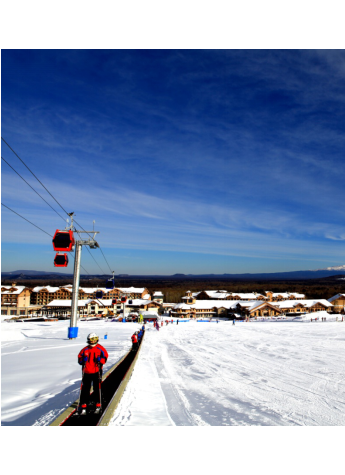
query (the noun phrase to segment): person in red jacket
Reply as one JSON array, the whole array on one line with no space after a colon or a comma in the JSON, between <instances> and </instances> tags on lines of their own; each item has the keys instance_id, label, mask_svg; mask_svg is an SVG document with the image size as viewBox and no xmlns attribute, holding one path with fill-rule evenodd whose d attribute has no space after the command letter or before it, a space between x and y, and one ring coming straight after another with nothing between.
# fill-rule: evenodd
<instances>
[{"instance_id":1,"label":"person in red jacket","mask_svg":"<svg viewBox=\"0 0 345 475\"><path fill-rule=\"evenodd\" d=\"M136 351L138 348L138 335L136 331L132 336L131 338L132 342L132 351Z\"/></svg>"},{"instance_id":2,"label":"person in red jacket","mask_svg":"<svg viewBox=\"0 0 345 475\"><path fill-rule=\"evenodd\" d=\"M87 338L88 345L82 349L78 355L78 363L83 366L83 370L82 387L80 396L79 411L82 415L86 414L87 405L89 404L91 384L93 385L93 390L96 407L95 413L99 413L101 409L100 393L99 389L102 378L102 368L108 358L108 354L106 349L98 343L99 337L94 333L90 333Z\"/></svg>"}]
</instances>

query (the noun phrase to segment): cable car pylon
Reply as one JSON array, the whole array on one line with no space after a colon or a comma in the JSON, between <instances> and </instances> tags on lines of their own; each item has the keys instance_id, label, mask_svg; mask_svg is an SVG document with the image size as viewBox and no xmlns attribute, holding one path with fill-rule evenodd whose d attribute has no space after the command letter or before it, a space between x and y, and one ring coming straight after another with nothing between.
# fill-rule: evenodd
<instances>
[{"instance_id":1,"label":"cable car pylon","mask_svg":"<svg viewBox=\"0 0 345 475\"><path fill-rule=\"evenodd\" d=\"M72 303L70 323L70 327L68 329L68 339L76 339L78 335L78 328L77 324L78 316L78 300L79 294L80 272L80 266L82 246L88 246L92 249L100 248L94 237L100 232L94 231L79 231L74 228L73 223L73 217L74 213L69 213L71 220L71 225L66 227L64 231L57 230L53 239L53 246L55 251L71 251L75 249L74 271L73 276ZM80 240L74 240L73 232L76 232L79 236L81 233L92 234L94 235L87 240L78 239Z\"/></svg>"}]
</instances>

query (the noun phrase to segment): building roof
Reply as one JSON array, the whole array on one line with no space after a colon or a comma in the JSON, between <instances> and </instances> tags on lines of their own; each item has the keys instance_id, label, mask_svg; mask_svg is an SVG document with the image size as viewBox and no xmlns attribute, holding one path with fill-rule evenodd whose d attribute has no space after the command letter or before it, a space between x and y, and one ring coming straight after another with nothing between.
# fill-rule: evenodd
<instances>
[{"instance_id":1,"label":"building roof","mask_svg":"<svg viewBox=\"0 0 345 475\"><path fill-rule=\"evenodd\" d=\"M247 302L238 300L237 301L227 300L222 301L218 300L196 300L195 303L191 304L179 303L174 306L173 309L199 309L206 310L214 308L228 308L226 309L235 308L239 304L242 306L250 306L254 303L256 303L256 301ZM259 302L260 304L263 302Z\"/></svg>"},{"instance_id":2,"label":"building roof","mask_svg":"<svg viewBox=\"0 0 345 475\"><path fill-rule=\"evenodd\" d=\"M192 308L192 305L188 305L183 303L179 303L177 304L172 308L175 309L185 309L187 310Z\"/></svg>"},{"instance_id":3,"label":"building roof","mask_svg":"<svg viewBox=\"0 0 345 475\"><path fill-rule=\"evenodd\" d=\"M133 287L125 288L121 288L117 287L118 289L124 293L142 293L146 290L148 290L145 288L137 288Z\"/></svg>"},{"instance_id":4,"label":"building roof","mask_svg":"<svg viewBox=\"0 0 345 475\"><path fill-rule=\"evenodd\" d=\"M16 287L10 286L2 286L1 289L2 289L6 288L7 290L0 292L3 294L14 295L18 295L27 287L25 286L14 286ZM10 290L12 289L17 289L15 290ZM29 288L28 290L30 290Z\"/></svg>"},{"instance_id":5,"label":"building roof","mask_svg":"<svg viewBox=\"0 0 345 475\"><path fill-rule=\"evenodd\" d=\"M287 299L291 297L292 296L296 298L296 299L305 297L305 294L296 293L284 292L286 293L282 292L274 293L270 291L265 291L266 294L271 293L273 298L281 296L283 298Z\"/></svg>"},{"instance_id":6,"label":"building roof","mask_svg":"<svg viewBox=\"0 0 345 475\"><path fill-rule=\"evenodd\" d=\"M60 291L60 287L52 287L48 285L49 286L38 286L33 288L33 292L38 292L42 290L46 290L50 293L53 293L58 291L59 289Z\"/></svg>"},{"instance_id":7,"label":"building roof","mask_svg":"<svg viewBox=\"0 0 345 475\"><path fill-rule=\"evenodd\" d=\"M79 290L81 290L86 294L90 294L94 293L98 291L103 291L101 292L105 293L109 292L109 289L103 288L95 288L79 287Z\"/></svg>"},{"instance_id":8,"label":"building roof","mask_svg":"<svg viewBox=\"0 0 345 475\"><path fill-rule=\"evenodd\" d=\"M236 296L240 297L240 299L252 300L256 300L259 297L267 298L263 295L258 293L238 293L234 292L229 295Z\"/></svg>"},{"instance_id":9,"label":"building roof","mask_svg":"<svg viewBox=\"0 0 345 475\"><path fill-rule=\"evenodd\" d=\"M333 302L335 300L345 298L345 294L342 294L338 293L338 294L334 296L327 300L330 302Z\"/></svg>"},{"instance_id":10,"label":"building roof","mask_svg":"<svg viewBox=\"0 0 345 475\"><path fill-rule=\"evenodd\" d=\"M204 290L206 291L201 291L196 293L192 293L193 297L197 297L200 294L204 292L205 293L211 298L209 299L224 299L228 297L238 296L240 299L247 300L255 300L259 298L260 297L266 298L265 296L259 293L253 292L255 293L243 293L229 292L225 290ZM189 298L187 297L183 297L183 299Z\"/></svg>"},{"instance_id":11,"label":"building roof","mask_svg":"<svg viewBox=\"0 0 345 475\"><path fill-rule=\"evenodd\" d=\"M281 308L291 308L295 307L299 305L305 307L305 308L309 308L319 303L327 307L329 307L333 306L330 302L325 299L318 299L316 300L290 300L279 302L270 302L272 305L277 306Z\"/></svg>"}]
</instances>

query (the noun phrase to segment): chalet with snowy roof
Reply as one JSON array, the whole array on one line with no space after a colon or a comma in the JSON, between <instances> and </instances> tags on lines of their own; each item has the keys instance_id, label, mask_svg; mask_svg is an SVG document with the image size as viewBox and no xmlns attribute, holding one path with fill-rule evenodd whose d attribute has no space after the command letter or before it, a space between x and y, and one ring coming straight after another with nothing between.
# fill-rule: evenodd
<instances>
[{"instance_id":1,"label":"chalet with snowy roof","mask_svg":"<svg viewBox=\"0 0 345 475\"><path fill-rule=\"evenodd\" d=\"M298 314L315 312L320 311L325 311L330 312L333 307L328 301L323 299L317 300L289 300L281 302L271 302L254 300L248 301L239 300L235 301L203 300L197 300L192 297L190 303L186 302L177 304L172 308L171 313L174 317L185 318L209 318L213 317L222 318L232 318L237 317L241 318L270 317L275 317L285 314Z\"/></svg>"},{"instance_id":2,"label":"chalet with snowy roof","mask_svg":"<svg viewBox=\"0 0 345 475\"><path fill-rule=\"evenodd\" d=\"M266 296L270 302L275 301L296 300L301 300L305 299L305 294L284 292L282 293L274 293L270 291L265 291Z\"/></svg>"},{"instance_id":3,"label":"chalet with snowy roof","mask_svg":"<svg viewBox=\"0 0 345 475\"><path fill-rule=\"evenodd\" d=\"M80 316L99 315L106 316L111 315L116 315L123 310L123 304L115 303L113 299L98 299L90 298L86 300L84 299L78 299L78 312ZM64 300L58 299L50 302L46 305L42 307L42 315L65 316L70 316L72 307L72 300L68 299ZM147 299L128 299L125 305L125 313L148 311L156 313L160 307L160 303Z\"/></svg>"},{"instance_id":4,"label":"chalet with snowy roof","mask_svg":"<svg viewBox=\"0 0 345 475\"><path fill-rule=\"evenodd\" d=\"M257 301L255 302L244 302L240 301L237 305L237 309L245 316L247 316L251 318L260 316L261 317L276 317L282 314L282 310L268 302Z\"/></svg>"},{"instance_id":5,"label":"chalet with snowy roof","mask_svg":"<svg viewBox=\"0 0 345 475\"><path fill-rule=\"evenodd\" d=\"M128 288L118 288L121 294L127 296L127 298L138 299L146 299L151 300L151 297L147 288L140 288L130 287Z\"/></svg>"},{"instance_id":6,"label":"chalet with snowy roof","mask_svg":"<svg viewBox=\"0 0 345 475\"><path fill-rule=\"evenodd\" d=\"M14 283L10 286L1 286L1 315L22 315L26 314L27 309L30 305L30 295L32 291L28 287L22 286L18 286Z\"/></svg>"},{"instance_id":7,"label":"chalet with snowy roof","mask_svg":"<svg viewBox=\"0 0 345 475\"><path fill-rule=\"evenodd\" d=\"M117 299L124 295L128 298L144 298L150 301L151 297L146 288L137 288L133 287L127 288L113 288L115 289L97 288L79 287L79 293L78 298L81 300L86 300L92 298L96 298L96 293L101 291L106 298L111 299ZM72 292L73 290L72 285L68 285L60 287L52 287L48 285L43 287L36 287L32 289L31 298L31 305L46 305L54 300L67 300L72 298Z\"/></svg>"},{"instance_id":8,"label":"chalet with snowy roof","mask_svg":"<svg viewBox=\"0 0 345 475\"><path fill-rule=\"evenodd\" d=\"M164 298L164 296L162 292L160 291L155 291L153 294L153 300L158 303L163 304Z\"/></svg>"},{"instance_id":9,"label":"chalet with snowy roof","mask_svg":"<svg viewBox=\"0 0 345 475\"><path fill-rule=\"evenodd\" d=\"M171 315L175 317L182 318L210 318L214 317L221 318L233 318L234 314L237 310L236 305L240 302L232 301L206 300L198 300L194 299L194 302L190 304L186 303L179 303L174 306L171 310Z\"/></svg>"},{"instance_id":10,"label":"chalet with snowy roof","mask_svg":"<svg viewBox=\"0 0 345 475\"><path fill-rule=\"evenodd\" d=\"M331 312L333 309L333 305L328 301L324 299L320 299L318 300L289 300L281 302L272 302L272 306L273 305L281 310L284 314L299 313L310 313L314 312L323 311Z\"/></svg>"},{"instance_id":11,"label":"chalet with snowy roof","mask_svg":"<svg viewBox=\"0 0 345 475\"><path fill-rule=\"evenodd\" d=\"M337 313L341 313L345 312L345 294L338 294L327 300L334 306L334 311Z\"/></svg>"},{"instance_id":12,"label":"chalet with snowy roof","mask_svg":"<svg viewBox=\"0 0 345 475\"><path fill-rule=\"evenodd\" d=\"M254 292L256 293L231 293L227 299L230 300L242 300L246 301L251 300L258 300L262 301L266 300L266 297L261 294Z\"/></svg>"},{"instance_id":13,"label":"chalet with snowy roof","mask_svg":"<svg viewBox=\"0 0 345 475\"><path fill-rule=\"evenodd\" d=\"M63 287L53 287L49 286L38 286L33 288L32 291L30 301L31 305L42 306L47 304L53 300L58 299L65 299L70 298L71 291Z\"/></svg>"},{"instance_id":14,"label":"chalet with snowy roof","mask_svg":"<svg viewBox=\"0 0 345 475\"><path fill-rule=\"evenodd\" d=\"M204 290L204 291L193 293L190 291L186 291L186 296L181 299L187 302L193 297L197 300L246 300L244 301L251 300L265 300L268 298L263 295L255 292L253 293L235 293L229 292L225 290Z\"/></svg>"}]
</instances>

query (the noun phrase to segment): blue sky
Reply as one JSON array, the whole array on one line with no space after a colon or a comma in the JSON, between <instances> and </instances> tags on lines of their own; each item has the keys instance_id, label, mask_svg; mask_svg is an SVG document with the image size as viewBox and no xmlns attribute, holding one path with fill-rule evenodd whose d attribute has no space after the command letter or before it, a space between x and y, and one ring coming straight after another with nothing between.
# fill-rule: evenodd
<instances>
[{"instance_id":1,"label":"blue sky","mask_svg":"<svg viewBox=\"0 0 345 475\"><path fill-rule=\"evenodd\" d=\"M270 272L322 268L345 263L345 169L344 165L345 125L345 51L339 50L2 50L2 135L67 211L75 211L77 223L90 230L94 219L103 252L115 273L142 274ZM2 270L30 269L56 271L53 265L54 252L48 236L2 207ZM52 235L57 228L64 228L64 222L2 161L2 202ZM62 211L2 141L2 156L63 216ZM83 249L82 265L90 273L102 273L89 254ZM110 271L100 251L91 251L104 273ZM72 261L64 272L74 270Z\"/></svg>"}]
</instances>

